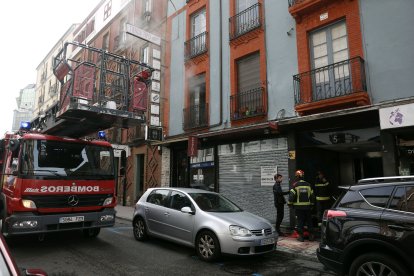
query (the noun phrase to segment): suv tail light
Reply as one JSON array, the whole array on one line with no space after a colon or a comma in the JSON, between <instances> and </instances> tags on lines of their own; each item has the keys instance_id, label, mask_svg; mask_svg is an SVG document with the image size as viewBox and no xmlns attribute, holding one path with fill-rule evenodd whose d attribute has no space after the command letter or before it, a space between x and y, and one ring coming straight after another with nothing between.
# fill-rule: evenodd
<instances>
[{"instance_id":1,"label":"suv tail light","mask_svg":"<svg viewBox=\"0 0 414 276\"><path fill-rule=\"evenodd\" d=\"M325 211L323 215L323 220L327 220L335 217L345 217L347 216L346 212L342 211L334 210L325 210Z\"/></svg>"}]
</instances>

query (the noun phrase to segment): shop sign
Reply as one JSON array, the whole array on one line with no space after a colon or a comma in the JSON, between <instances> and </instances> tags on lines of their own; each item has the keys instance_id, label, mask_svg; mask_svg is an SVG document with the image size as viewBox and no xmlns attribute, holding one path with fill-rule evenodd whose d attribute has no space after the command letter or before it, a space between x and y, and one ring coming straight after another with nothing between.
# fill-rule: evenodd
<instances>
[{"instance_id":1,"label":"shop sign","mask_svg":"<svg viewBox=\"0 0 414 276\"><path fill-rule=\"evenodd\" d=\"M197 157L198 155L198 138L195 136L189 136L188 139L188 146L187 155L190 157Z\"/></svg>"},{"instance_id":2,"label":"shop sign","mask_svg":"<svg viewBox=\"0 0 414 276\"><path fill-rule=\"evenodd\" d=\"M157 45L161 45L161 38L155 35L137 27L133 25L127 23L126 26L126 33L127 33L142 39L155 44Z\"/></svg>"},{"instance_id":3,"label":"shop sign","mask_svg":"<svg viewBox=\"0 0 414 276\"><path fill-rule=\"evenodd\" d=\"M277 166L261 166L261 186L273 186L274 182L274 175L277 174Z\"/></svg>"},{"instance_id":4,"label":"shop sign","mask_svg":"<svg viewBox=\"0 0 414 276\"><path fill-rule=\"evenodd\" d=\"M403 127L414 126L414 102L413 104L409 104L390 107L384 108L379 109L380 118L380 123L381 129L386 129Z\"/></svg>"},{"instance_id":5,"label":"shop sign","mask_svg":"<svg viewBox=\"0 0 414 276\"><path fill-rule=\"evenodd\" d=\"M190 168L203 168L214 167L214 161L209 161L211 162L202 162L190 164Z\"/></svg>"}]
</instances>

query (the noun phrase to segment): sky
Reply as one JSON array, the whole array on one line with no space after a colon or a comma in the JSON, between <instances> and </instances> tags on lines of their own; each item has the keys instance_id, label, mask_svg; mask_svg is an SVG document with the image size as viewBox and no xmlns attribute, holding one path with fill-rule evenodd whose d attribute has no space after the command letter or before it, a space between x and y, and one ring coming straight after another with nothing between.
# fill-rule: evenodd
<instances>
[{"instance_id":1,"label":"sky","mask_svg":"<svg viewBox=\"0 0 414 276\"><path fill-rule=\"evenodd\" d=\"M74 23L81 23L97 5L101 0L73 0L69 1L57 0L4 0L0 2L0 27L2 39L0 45L0 139L6 131L11 131L13 120L13 110L17 109L16 99L19 95L21 89L25 88L29 84L35 84L37 74L36 69L52 48L70 27Z\"/></svg>"}]
</instances>

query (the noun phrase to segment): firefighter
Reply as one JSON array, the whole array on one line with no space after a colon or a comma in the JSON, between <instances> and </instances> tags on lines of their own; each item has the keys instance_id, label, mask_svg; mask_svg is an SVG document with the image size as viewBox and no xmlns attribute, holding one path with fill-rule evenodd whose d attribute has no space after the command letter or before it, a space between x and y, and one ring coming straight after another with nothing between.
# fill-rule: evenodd
<instances>
[{"instance_id":1,"label":"firefighter","mask_svg":"<svg viewBox=\"0 0 414 276\"><path fill-rule=\"evenodd\" d=\"M322 216L323 216L325 210L330 208L331 203L330 196L330 184L327 180L323 172L322 171L318 171L317 176L315 182L315 190L316 202L317 212L318 224L320 225L322 220Z\"/></svg>"},{"instance_id":2,"label":"firefighter","mask_svg":"<svg viewBox=\"0 0 414 276\"><path fill-rule=\"evenodd\" d=\"M301 170L297 170L295 173L295 177L296 181L293 186L289 193L289 200L288 204L294 208L297 219L297 226L298 236L297 240L303 243L304 239L303 231L304 233L304 227L306 224L309 234L309 240L312 241L314 240L312 225L312 208L314 204L314 196L312 188L310 184L304 180L304 172Z\"/></svg>"}]
</instances>

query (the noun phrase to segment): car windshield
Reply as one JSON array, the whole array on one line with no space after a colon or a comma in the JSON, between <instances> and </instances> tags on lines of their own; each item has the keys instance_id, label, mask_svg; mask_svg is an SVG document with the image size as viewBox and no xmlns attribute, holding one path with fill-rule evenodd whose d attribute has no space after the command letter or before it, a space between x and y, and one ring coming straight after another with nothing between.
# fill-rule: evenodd
<instances>
[{"instance_id":1,"label":"car windshield","mask_svg":"<svg viewBox=\"0 0 414 276\"><path fill-rule=\"evenodd\" d=\"M201 210L209 212L239 212L244 211L232 202L219 194L211 193L189 193L189 194L194 200Z\"/></svg>"},{"instance_id":2,"label":"car windshield","mask_svg":"<svg viewBox=\"0 0 414 276\"><path fill-rule=\"evenodd\" d=\"M26 140L21 157L21 174L28 176L42 176L52 178L65 177L65 179L75 179L80 177L90 179L112 179L114 176L113 161L113 152L112 148L87 144L45 140Z\"/></svg>"}]
</instances>

